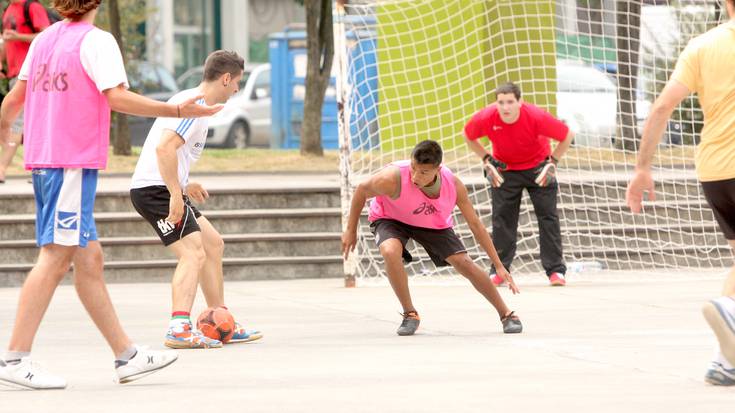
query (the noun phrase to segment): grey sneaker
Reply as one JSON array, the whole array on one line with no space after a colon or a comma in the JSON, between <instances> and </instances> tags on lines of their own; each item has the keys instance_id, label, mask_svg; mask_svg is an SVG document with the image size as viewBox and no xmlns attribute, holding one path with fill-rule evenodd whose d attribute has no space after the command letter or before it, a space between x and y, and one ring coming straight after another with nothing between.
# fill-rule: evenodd
<instances>
[{"instance_id":1,"label":"grey sneaker","mask_svg":"<svg viewBox=\"0 0 735 413\"><path fill-rule=\"evenodd\" d=\"M723 386L735 386L735 369L726 369L721 363L713 361L710 366L705 375L705 381L710 384L714 385Z\"/></svg>"},{"instance_id":2,"label":"grey sneaker","mask_svg":"<svg viewBox=\"0 0 735 413\"><path fill-rule=\"evenodd\" d=\"M397 331L397 335L404 336L413 335L417 329L420 323L420 319L418 313L415 311L410 311L402 314L403 320L400 326Z\"/></svg>"},{"instance_id":3,"label":"grey sneaker","mask_svg":"<svg viewBox=\"0 0 735 413\"><path fill-rule=\"evenodd\" d=\"M521 322L519 318L513 310L510 313L501 319L503 327L503 332L506 334L510 334L521 333L523 328Z\"/></svg>"}]
</instances>

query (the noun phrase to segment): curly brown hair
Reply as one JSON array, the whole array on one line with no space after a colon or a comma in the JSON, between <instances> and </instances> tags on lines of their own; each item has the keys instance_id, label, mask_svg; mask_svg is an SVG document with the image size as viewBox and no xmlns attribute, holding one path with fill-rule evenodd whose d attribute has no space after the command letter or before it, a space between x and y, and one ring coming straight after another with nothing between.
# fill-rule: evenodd
<instances>
[{"instance_id":1,"label":"curly brown hair","mask_svg":"<svg viewBox=\"0 0 735 413\"><path fill-rule=\"evenodd\" d=\"M53 0L52 4L54 9L62 16L73 20L79 18L88 12L97 8L100 4L102 0Z\"/></svg>"}]
</instances>

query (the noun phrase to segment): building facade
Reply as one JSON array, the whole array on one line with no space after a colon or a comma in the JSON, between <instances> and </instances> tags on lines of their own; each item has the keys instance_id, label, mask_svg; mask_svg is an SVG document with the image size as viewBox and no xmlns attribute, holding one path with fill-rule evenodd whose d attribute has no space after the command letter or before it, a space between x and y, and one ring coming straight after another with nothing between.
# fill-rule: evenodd
<instances>
[{"instance_id":1,"label":"building facade","mask_svg":"<svg viewBox=\"0 0 735 413\"><path fill-rule=\"evenodd\" d=\"M206 56L212 51L218 49L235 50L249 62L268 62L268 49L267 38L269 33L282 31L287 25L303 24L305 17L303 8L293 0L146 0L150 13L146 23L146 58L149 62L160 64L178 76L188 69L202 64Z\"/></svg>"}]
</instances>

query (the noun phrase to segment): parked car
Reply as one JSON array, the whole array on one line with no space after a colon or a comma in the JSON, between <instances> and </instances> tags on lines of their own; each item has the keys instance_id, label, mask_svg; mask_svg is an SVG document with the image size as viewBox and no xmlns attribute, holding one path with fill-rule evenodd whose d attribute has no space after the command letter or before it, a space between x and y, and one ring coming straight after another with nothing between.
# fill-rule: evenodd
<instances>
[{"instance_id":1,"label":"parked car","mask_svg":"<svg viewBox=\"0 0 735 413\"><path fill-rule=\"evenodd\" d=\"M229 99L224 108L210 119L207 140L207 145L235 148L243 148L251 146L269 146L271 138L271 97L270 64L247 64L240 85L240 91ZM181 90L196 87L203 79L203 67L199 66L189 70L176 79Z\"/></svg>"},{"instance_id":2,"label":"parked car","mask_svg":"<svg viewBox=\"0 0 735 413\"><path fill-rule=\"evenodd\" d=\"M179 91L176 81L173 76L168 70L161 66L155 65L145 61L135 61L130 64L128 69L128 80L132 90L153 99L165 102ZM134 116L129 116L129 125L131 145L138 146L142 146L155 118L151 118Z\"/></svg>"},{"instance_id":3,"label":"parked car","mask_svg":"<svg viewBox=\"0 0 735 413\"><path fill-rule=\"evenodd\" d=\"M617 89L615 83L603 72L590 65L573 61L557 60L557 115L562 120L575 132L574 144L578 146L609 147L616 132Z\"/></svg>"},{"instance_id":4,"label":"parked car","mask_svg":"<svg viewBox=\"0 0 735 413\"><path fill-rule=\"evenodd\" d=\"M617 85L608 74L591 65L580 62L564 60L557 60L557 113L560 119L566 122L575 133L574 144L578 146L603 147L611 147L617 134ZM636 97L636 117L638 134L642 133L642 126L649 113L652 102L646 99L647 78L639 75L637 84ZM682 126L670 120L662 144L682 144Z\"/></svg>"}]
</instances>

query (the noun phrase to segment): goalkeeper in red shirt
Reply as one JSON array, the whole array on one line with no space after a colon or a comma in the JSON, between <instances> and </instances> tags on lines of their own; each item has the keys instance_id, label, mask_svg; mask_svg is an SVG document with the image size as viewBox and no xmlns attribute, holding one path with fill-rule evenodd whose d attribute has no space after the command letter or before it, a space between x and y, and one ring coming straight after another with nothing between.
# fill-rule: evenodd
<instances>
[{"instance_id":1,"label":"goalkeeper in red shirt","mask_svg":"<svg viewBox=\"0 0 735 413\"><path fill-rule=\"evenodd\" d=\"M566 266L563 259L561 234L557 206L558 183L555 178L556 164L570 146L574 135L565 124L544 110L522 100L520 88L509 81L495 90L496 102L474 114L464 128L467 144L483 161L486 176L491 185L492 211L492 237L503 265L510 271L512 261L516 252L518 222L522 192L526 188L532 202L539 226L541 263L552 286L565 286ZM492 153L476 140L486 136L492 144ZM491 274L494 283L499 286L504 280L497 276L493 267ZM549 141L550 138L559 142L552 153Z\"/></svg>"}]
</instances>

